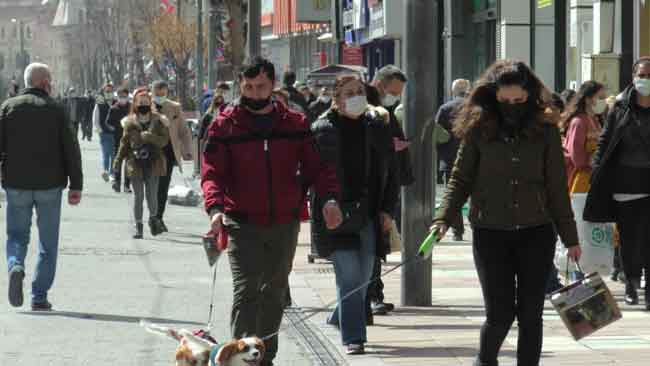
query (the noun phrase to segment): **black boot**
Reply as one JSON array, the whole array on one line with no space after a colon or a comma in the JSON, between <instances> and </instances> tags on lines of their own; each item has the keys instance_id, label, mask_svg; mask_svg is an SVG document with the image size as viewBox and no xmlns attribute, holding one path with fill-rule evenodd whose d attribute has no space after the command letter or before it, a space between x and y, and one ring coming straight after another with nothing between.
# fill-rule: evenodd
<instances>
[{"instance_id":1,"label":"black boot","mask_svg":"<svg viewBox=\"0 0 650 366\"><path fill-rule=\"evenodd\" d=\"M136 226L136 230L134 235L133 236L134 239L142 239L143 237L143 227L144 227L142 223L137 223Z\"/></svg>"},{"instance_id":2,"label":"black boot","mask_svg":"<svg viewBox=\"0 0 650 366\"><path fill-rule=\"evenodd\" d=\"M159 221L162 232L167 232L169 231L163 220L160 218L158 219Z\"/></svg>"},{"instance_id":3,"label":"black boot","mask_svg":"<svg viewBox=\"0 0 650 366\"><path fill-rule=\"evenodd\" d=\"M157 218L153 217L149 219L149 225L152 236L156 236L162 234L163 232L160 222L161 221Z\"/></svg>"},{"instance_id":4,"label":"black boot","mask_svg":"<svg viewBox=\"0 0 650 366\"><path fill-rule=\"evenodd\" d=\"M637 290L634 284L630 281L629 280L626 284L625 291L625 303L628 305L637 305L639 302Z\"/></svg>"}]
</instances>

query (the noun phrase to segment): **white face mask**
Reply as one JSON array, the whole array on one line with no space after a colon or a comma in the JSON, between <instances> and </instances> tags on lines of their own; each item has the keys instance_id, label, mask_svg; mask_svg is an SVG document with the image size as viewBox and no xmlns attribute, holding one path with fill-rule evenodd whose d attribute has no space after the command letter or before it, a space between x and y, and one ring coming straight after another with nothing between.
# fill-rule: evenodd
<instances>
[{"instance_id":1,"label":"white face mask","mask_svg":"<svg viewBox=\"0 0 650 366\"><path fill-rule=\"evenodd\" d=\"M324 95L320 97L321 101L324 103L329 103L331 101L331 97L326 95Z\"/></svg>"},{"instance_id":2,"label":"white face mask","mask_svg":"<svg viewBox=\"0 0 650 366\"><path fill-rule=\"evenodd\" d=\"M600 98L596 100L596 102L592 108L593 112L598 115L604 113L607 107L607 104L605 100Z\"/></svg>"},{"instance_id":3,"label":"white face mask","mask_svg":"<svg viewBox=\"0 0 650 366\"><path fill-rule=\"evenodd\" d=\"M400 98L401 97L390 94L386 94L382 100L382 104L386 107L391 107L393 106L400 101Z\"/></svg>"},{"instance_id":4,"label":"white face mask","mask_svg":"<svg viewBox=\"0 0 650 366\"><path fill-rule=\"evenodd\" d=\"M635 77L634 82L635 87L639 94L645 97L650 96L650 79L646 79L636 78Z\"/></svg>"},{"instance_id":5,"label":"white face mask","mask_svg":"<svg viewBox=\"0 0 650 366\"><path fill-rule=\"evenodd\" d=\"M345 103L345 111L349 116L357 117L363 114L366 110L368 105L366 96L364 95L362 96L357 96L347 99Z\"/></svg>"}]
</instances>

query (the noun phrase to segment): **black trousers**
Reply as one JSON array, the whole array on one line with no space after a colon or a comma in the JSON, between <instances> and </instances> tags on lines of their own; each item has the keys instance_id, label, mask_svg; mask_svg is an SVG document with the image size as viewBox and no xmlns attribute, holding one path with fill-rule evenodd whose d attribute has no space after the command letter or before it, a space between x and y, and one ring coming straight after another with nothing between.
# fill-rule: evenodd
<instances>
[{"instance_id":1,"label":"black trousers","mask_svg":"<svg viewBox=\"0 0 650 366\"><path fill-rule=\"evenodd\" d=\"M644 268L646 271L646 277L650 271L650 213L647 206L650 205L650 198L645 198L626 202L619 202L617 205L617 223L620 233L620 253L624 272L627 280L640 280Z\"/></svg>"},{"instance_id":2,"label":"black trousers","mask_svg":"<svg viewBox=\"0 0 650 366\"><path fill-rule=\"evenodd\" d=\"M475 229L473 239L473 251L475 263L482 289L486 314L486 320L481 329L479 356L476 364L480 366L496 366L499 351L516 317L519 325L519 334L517 350L517 364L524 366L538 366L542 347L543 328L542 319L545 297L545 287L553 261L555 251L556 235L551 224L542 226L514 231Z\"/></svg>"},{"instance_id":3,"label":"black trousers","mask_svg":"<svg viewBox=\"0 0 650 366\"><path fill-rule=\"evenodd\" d=\"M167 157L167 170L165 175L159 178L158 195L158 218L162 220L164 215L167 203L168 195L169 188L174 167L176 163L174 158Z\"/></svg>"},{"instance_id":4,"label":"black trousers","mask_svg":"<svg viewBox=\"0 0 650 366\"><path fill-rule=\"evenodd\" d=\"M366 300L367 298L368 309L371 309L370 302L379 302L383 303L385 298L384 293L384 284L380 277L381 273L381 259L378 257L376 257L373 269L373 273L371 278L377 278L377 280L372 283L368 286Z\"/></svg>"}]
</instances>

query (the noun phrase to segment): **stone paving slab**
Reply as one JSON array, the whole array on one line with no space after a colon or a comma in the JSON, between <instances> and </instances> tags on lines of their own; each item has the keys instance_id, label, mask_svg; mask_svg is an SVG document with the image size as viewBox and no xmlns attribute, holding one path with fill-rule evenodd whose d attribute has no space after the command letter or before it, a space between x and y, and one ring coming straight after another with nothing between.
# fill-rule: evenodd
<instances>
[{"instance_id":1,"label":"stone paving slab","mask_svg":"<svg viewBox=\"0 0 650 366\"><path fill-rule=\"evenodd\" d=\"M474 267L470 242L454 243L448 239L434 251L432 302L433 306L425 308L409 308L399 307L388 316L375 316L375 326L368 327L369 342L367 346L368 355L362 359L374 358L386 365L406 366L425 365L471 365L476 355L480 328L485 318L480 288ZM548 366L586 365L595 366L606 365L647 366L650 358L650 314L639 307L630 307L622 303L623 285L607 281L623 311L623 319L579 342L573 340L549 302L547 302L544 317L545 340L541 365ZM326 270L330 265L324 261L317 260L315 264L308 264L306 258L309 251L309 245L299 247L294 268L302 284L312 288L311 306L314 306L314 295L321 305L335 300L334 275ZM503 347L500 359L502 365L509 366L516 364L517 327L515 323ZM384 278L386 301L400 304L400 271ZM339 334L334 328L324 325L325 316L313 318L316 326L321 326L334 344L339 344ZM390 255L384 270L400 262L400 255ZM355 357L347 357L348 362L357 362ZM300 238L308 244L308 234ZM471 233L467 232L464 238L471 239ZM309 231L303 227L303 232Z\"/></svg>"},{"instance_id":2,"label":"stone paving slab","mask_svg":"<svg viewBox=\"0 0 650 366\"><path fill-rule=\"evenodd\" d=\"M86 190L81 206L74 208L64 205L58 273L50 299L58 311L47 314L29 312L27 306L20 309L11 308L6 299L7 275L0 276L0 366L168 366L174 364L175 341L146 333L137 323L143 318L165 325L195 329L206 327L212 274L201 245L200 235L207 231L208 220L202 210L195 207L168 206L166 221L171 232L154 239L145 231L145 241L132 240L129 194L115 194L99 177L99 142L82 143ZM219 262L213 334L217 340L226 341L230 339L229 322L232 287L227 257ZM312 357L298 343L289 328L281 333L278 366L313 366ZM38 237L34 231L27 264L28 275L25 280L27 296L35 262L35 241ZM4 250L5 232L5 208L0 210L0 241ZM175 173L174 180L180 182L180 175Z\"/></svg>"}]
</instances>

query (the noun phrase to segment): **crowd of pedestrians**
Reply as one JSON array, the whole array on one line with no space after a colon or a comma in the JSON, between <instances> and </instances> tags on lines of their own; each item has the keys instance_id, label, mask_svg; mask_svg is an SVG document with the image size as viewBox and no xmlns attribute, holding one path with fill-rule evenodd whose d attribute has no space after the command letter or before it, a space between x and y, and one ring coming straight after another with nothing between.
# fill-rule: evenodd
<instances>
[{"instance_id":1,"label":"crowd of pedestrians","mask_svg":"<svg viewBox=\"0 0 650 366\"><path fill-rule=\"evenodd\" d=\"M391 251L390 237L401 229L400 189L415 183L409 148L404 132L401 96L408 81L404 72L391 64L377 71L372 82L357 74L339 75L333 84L315 89L296 80L296 74L288 70L276 90L275 65L258 56L243 66L234 87L225 82L203 95L197 146L193 142L179 103L172 101L165 80L133 91L106 83L99 94L80 103L73 95L63 104L50 96L52 79L47 65L33 63L25 71L25 89L6 101L0 109L0 145L3 187L7 193L7 250L10 304L23 306L23 282L32 211L37 210L41 244L32 288L31 309L50 310L47 294L54 281L63 189L69 186L68 203L79 204L83 180L76 122L88 120L98 133L101 150L100 176L117 192L132 192L135 240L144 237L144 201L147 205L150 234L156 236L168 231L164 217L174 166L182 173L183 161L198 161L194 174L199 175L212 235L227 235L234 296L230 323L233 337L270 334L262 366L271 366L278 351L278 332L285 307L291 304L288 281L296 249L300 222L310 218L314 249L334 265L338 304L326 321L339 329L348 354L364 354L367 341L366 326L373 324L373 316L389 314L395 306L385 299L380 274L382 262ZM430 228L442 236L452 227L455 241L464 239L463 206L471 200L468 217L473 233L473 252L487 317L481 331L476 366L496 366L500 348L515 319L519 322L518 364L538 366L542 347L542 314L546 296L561 286L553 260L558 236L574 262L582 257L576 217L592 223L616 223L618 253L612 266L625 275L612 277L625 281L625 303L639 305L639 289L645 293L645 309L650 311L650 286L640 287L650 268L650 216L644 208L650 201L650 58L641 58L632 68L634 83L617 96L607 96L604 84L586 80L577 91L550 92L525 63L508 60L497 61L475 83L460 78L451 85L451 98L434 117L438 159L431 164L437 183L447 189ZM587 194L584 213L572 210L571 196ZM356 292L350 292L373 278L372 284ZM88 137L86 122L81 122L84 139Z\"/></svg>"}]
</instances>

